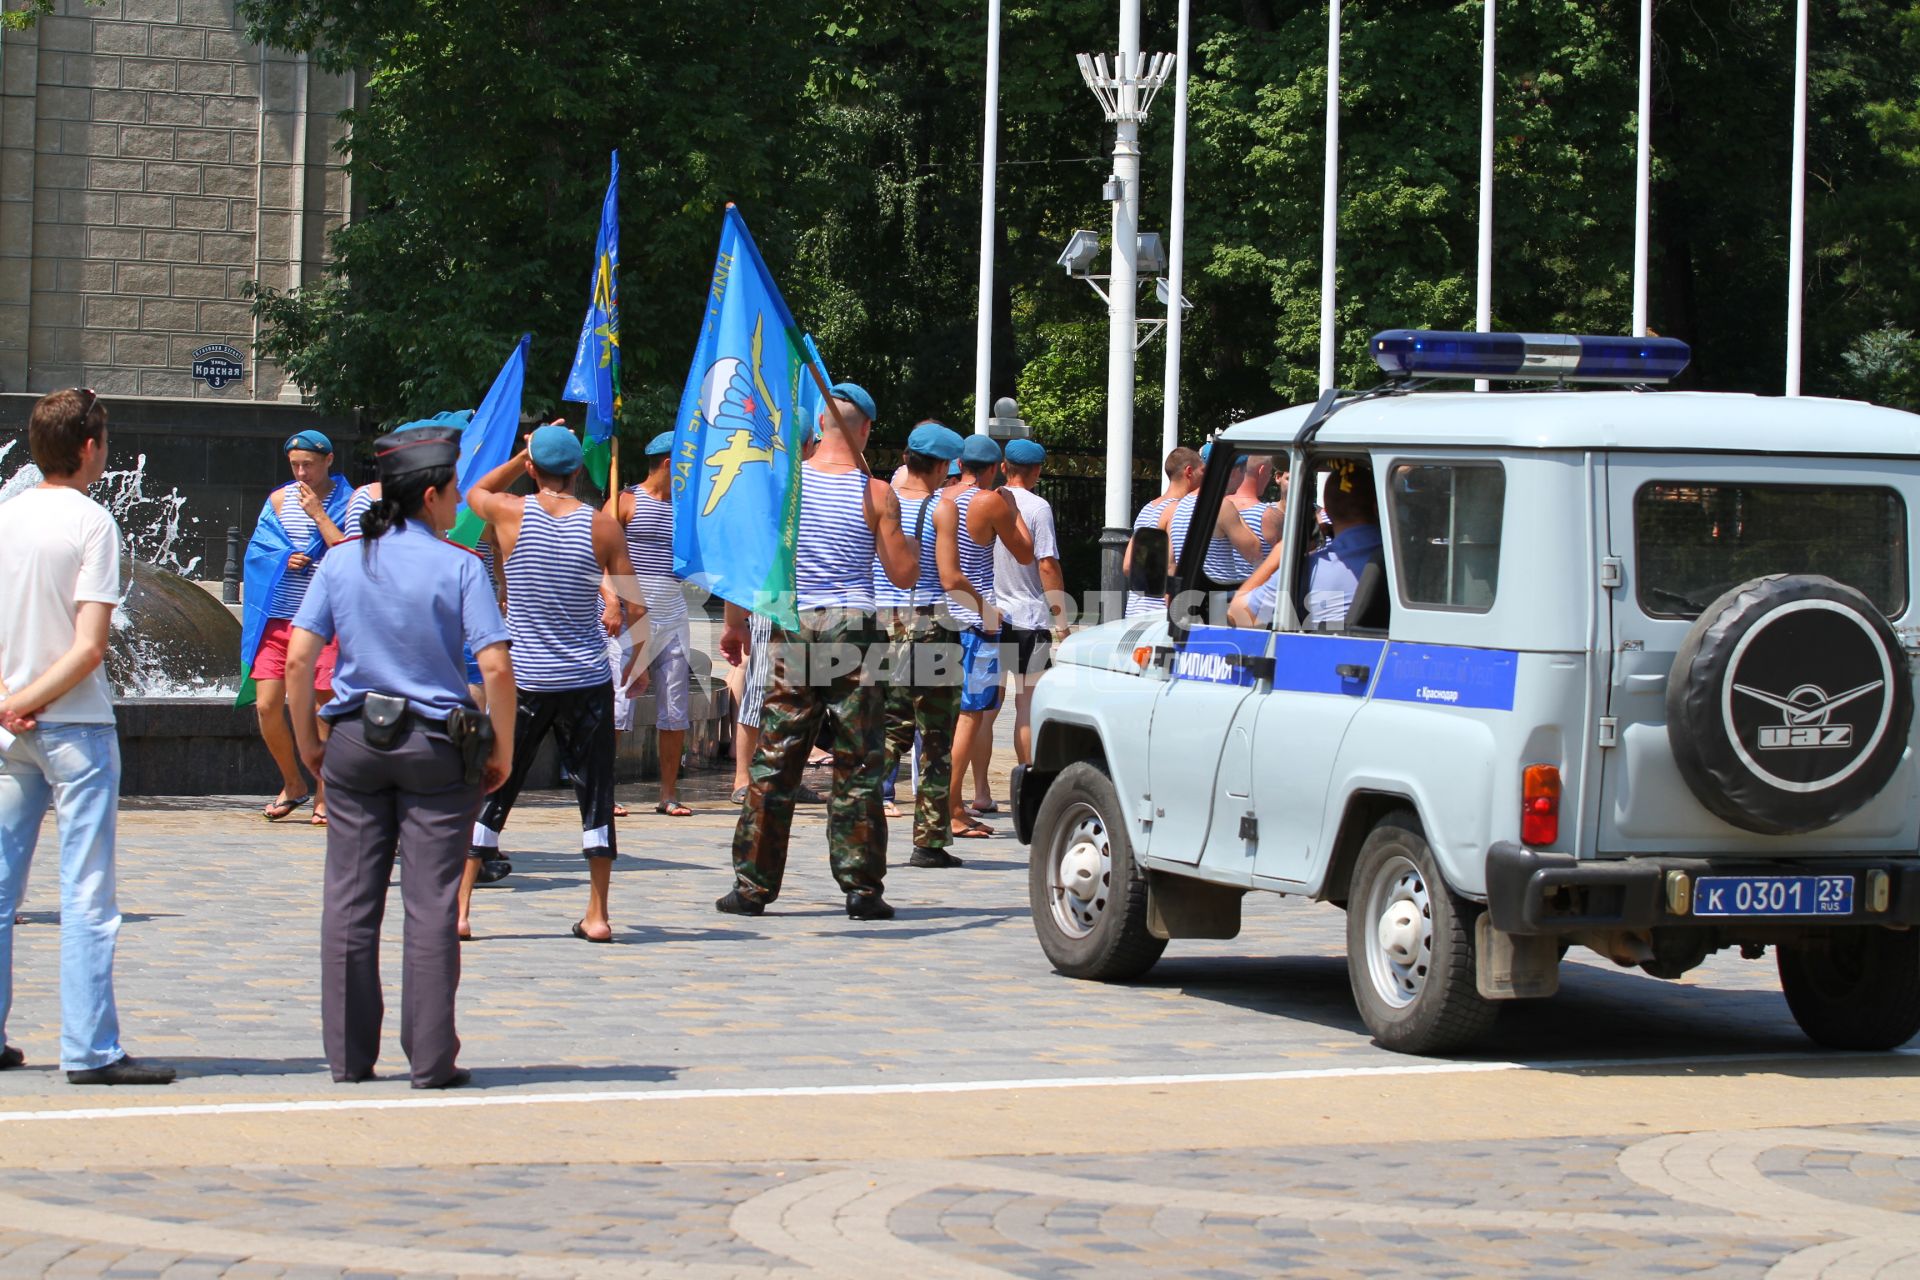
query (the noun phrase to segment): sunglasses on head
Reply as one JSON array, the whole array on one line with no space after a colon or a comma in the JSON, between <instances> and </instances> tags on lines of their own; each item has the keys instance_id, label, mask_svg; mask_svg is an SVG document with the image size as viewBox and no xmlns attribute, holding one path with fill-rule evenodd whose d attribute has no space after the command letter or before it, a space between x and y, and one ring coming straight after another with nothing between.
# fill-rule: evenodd
<instances>
[{"instance_id":1,"label":"sunglasses on head","mask_svg":"<svg viewBox=\"0 0 1920 1280\"><path fill-rule=\"evenodd\" d=\"M83 419L89 414L97 401L98 397L96 392L90 388L73 387L69 389L84 398L81 413Z\"/></svg>"}]
</instances>

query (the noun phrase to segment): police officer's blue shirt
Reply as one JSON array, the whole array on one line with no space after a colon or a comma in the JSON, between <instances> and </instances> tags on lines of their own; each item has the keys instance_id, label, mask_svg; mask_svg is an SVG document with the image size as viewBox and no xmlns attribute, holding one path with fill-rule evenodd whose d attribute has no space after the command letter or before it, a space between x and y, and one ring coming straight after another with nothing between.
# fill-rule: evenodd
<instances>
[{"instance_id":1,"label":"police officer's blue shirt","mask_svg":"<svg viewBox=\"0 0 1920 1280\"><path fill-rule=\"evenodd\" d=\"M1306 621L1309 625L1344 620L1357 588L1359 576L1368 564L1380 559L1383 538L1377 525L1352 526L1309 555L1307 564ZM1262 626L1271 625L1280 577L1278 572L1250 594L1246 603Z\"/></svg>"},{"instance_id":2,"label":"police officer's blue shirt","mask_svg":"<svg viewBox=\"0 0 1920 1280\"><path fill-rule=\"evenodd\" d=\"M426 524L416 519L372 542L354 538L336 546L322 563L292 625L326 639L340 638L340 654L334 678L334 697L320 713L331 720L358 710L370 691L405 697L416 714L439 720L458 707L472 707L462 649L480 650L509 639L491 582L479 556L432 533Z\"/></svg>"}]
</instances>

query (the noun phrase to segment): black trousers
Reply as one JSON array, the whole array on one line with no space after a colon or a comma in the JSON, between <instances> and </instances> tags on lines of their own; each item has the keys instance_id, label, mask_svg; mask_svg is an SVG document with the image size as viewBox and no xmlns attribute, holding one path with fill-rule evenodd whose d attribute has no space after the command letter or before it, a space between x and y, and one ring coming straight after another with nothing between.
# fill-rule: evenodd
<instances>
[{"instance_id":1,"label":"black trousers","mask_svg":"<svg viewBox=\"0 0 1920 1280\"><path fill-rule=\"evenodd\" d=\"M582 821L582 853L588 857L616 857L616 837L613 823L615 736L612 680L597 685L562 691L517 690L513 770L505 784L488 798L474 831L473 857L496 845L541 745L550 731L555 737L563 765L573 781Z\"/></svg>"},{"instance_id":2,"label":"black trousers","mask_svg":"<svg viewBox=\"0 0 1920 1280\"><path fill-rule=\"evenodd\" d=\"M453 1072L460 1044L455 1028L455 1003L460 971L457 899L470 828L482 798L480 786L465 783L461 756L442 731L414 727L389 750L368 746L360 719L340 721L328 742L323 771L329 810L321 930L323 1043L336 1082L370 1077L379 1054L384 1011L379 962L379 942L391 871L397 855L405 916L400 1040L416 1084L442 1084Z\"/></svg>"}]
</instances>

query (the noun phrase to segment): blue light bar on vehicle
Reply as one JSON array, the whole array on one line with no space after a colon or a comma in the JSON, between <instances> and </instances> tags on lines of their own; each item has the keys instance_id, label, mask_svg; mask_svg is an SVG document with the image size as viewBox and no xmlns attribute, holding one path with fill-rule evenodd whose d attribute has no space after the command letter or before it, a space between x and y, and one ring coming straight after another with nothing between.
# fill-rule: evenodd
<instances>
[{"instance_id":1,"label":"blue light bar on vehicle","mask_svg":"<svg viewBox=\"0 0 1920 1280\"><path fill-rule=\"evenodd\" d=\"M1679 375L1691 361L1689 345L1677 339L1434 331L1395 329L1374 334L1369 347L1377 363L1390 378L1459 378L1627 383L1663 383Z\"/></svg>"}]
</instances>

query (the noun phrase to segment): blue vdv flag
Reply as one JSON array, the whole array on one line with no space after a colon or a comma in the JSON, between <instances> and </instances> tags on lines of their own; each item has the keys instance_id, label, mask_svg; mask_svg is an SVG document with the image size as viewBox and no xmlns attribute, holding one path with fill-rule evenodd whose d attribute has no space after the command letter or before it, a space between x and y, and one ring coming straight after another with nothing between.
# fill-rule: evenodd
<instances>
[{"instance_id":1,"label":"blue vdv flag","mask_svg":"<svg viewBox=\"0 0 1920 1280\"><path fill-rule=\"evenodd\" d=\"M808 367L810 343L794 321L737 208L728 205L698 341L676 419L672 469L675 572L720 597L791 627L799 624L794 602L794 554L799 518L800 433L811 431L824 405Z\"/></svg>"},{"instance_id":2,"label":"blue vdv flag","mask_svg":"<svg viewBox=\"0 0 1920 1280\"><path fill-rule=\"evenodd\" d=\"M607 447L613 435L621 407L618 282L619 268L619 236L618 203L619 161L617 149L611 155L610 178L603 201L602 216L596 245L591 297L562 399L587 405L585 432L591 470L598 482L605 483Z\"/></svg>"}]
</instances>

